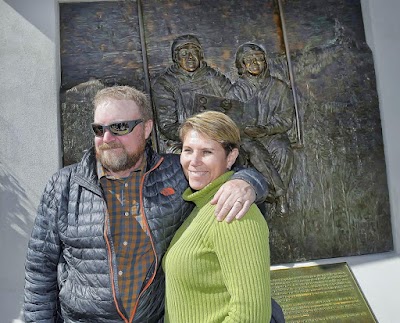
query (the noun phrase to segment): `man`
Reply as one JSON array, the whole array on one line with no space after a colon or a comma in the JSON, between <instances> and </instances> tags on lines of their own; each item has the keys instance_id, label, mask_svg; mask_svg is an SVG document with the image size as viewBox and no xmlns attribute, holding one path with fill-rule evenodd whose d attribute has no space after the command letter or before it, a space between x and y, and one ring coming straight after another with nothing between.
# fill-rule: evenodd
<instances>
[{"instance_id":1,"label":"man","mask_svg":"<svg viewBox=\"0 0 400 323\"><path fill-rule=\"evenodd\" d=\"M164 300L164 275L160 267L161 259L177 229L192 210L193 205L182 200L181 195L188 185L179 162L179 155L159 155L151 150L151 144L145 145L153 126L151 106L145 94L128 86L116 86L100 90L94 100L94 122L92 126L95 136L95 147L86 152L80 163L63 168L51 178L42 196L28 248L26 264L24 309L26 322L159 322L163 318ZM229 182L227 186L217 193L212 203L217 203L218 219L227 214L227 220L242 216L254 199L255 192L247 182L252 182L262 200L266 185L258 173L251 170L242 170L235 174L236 179Z\"/></svg>"},{"instance_id":2,"label":"man","mask_svg":"<svg viewBox=\"0 0 400 323\"><path fill-rule=\"evenodd\" d=\"M160 131L165 138L168 139L173 151L174 144L179 141L178 129L180 124L188 117L202 111L197 111L195 107L195 94L204 94L224 97L231 85L230 80L218 71L209 66L204 59L204 53L198 38L193 35L183 35L176 38L171 47L173 64L167 68L165 72L157 77L154 82L152 87L153 91L153 98L157 114L157 120Z\"/></svg>"},{"instance_id":3,"label":"man","mask_svg":"<svg viewBox=\"0 0 400 323\"><path fill-rule=\"evenodd\" d=\"M269 178L269 183L274 185L275 195L278 200L278 212L282 214L287 213L286 192L293 172L293 153L288 135L288 131L292 128L294 116L294 104L290 89L284 82L270 75L265 51L261 46L251 43L245 43L239 47L236 53L236 65L239 77L229 91L228 96L239 100L243 102L248 115L255 116L255 123L244 125L244 133L249 137L244 137L242 146L249 155L249 159L259 171ZM267 162L260 164L261 155L265 155L262 159ZM246 120L241 120L242 126ZM276 176L276 171L280 177Z\"/></svg>"}]
</instances>

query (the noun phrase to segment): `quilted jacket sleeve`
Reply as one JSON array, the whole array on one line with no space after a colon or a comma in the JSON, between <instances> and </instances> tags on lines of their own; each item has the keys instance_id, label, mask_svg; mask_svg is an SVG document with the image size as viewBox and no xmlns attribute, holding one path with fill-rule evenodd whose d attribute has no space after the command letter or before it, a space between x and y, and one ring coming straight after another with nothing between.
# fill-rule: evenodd
<instances>
[{"instance_id":1,"label":"quilted jacket sleeve","mask_svg":"<svg viewBox=\"0 0 400 323\"><path fill-rule=\"evenodd\" d=\"M60 241L57 228L57 219L61 196L60 189L62 181L58 175L54 175L46 187L41 199L28 247L27 256L25 266L25 279L24 302L25 322L56 322L58 293L57 284L57 266L60 256Z\"/></svg>"},{"instance_id":2,"label":"quilted jacket sleeve","mask_svg":"<svg viewBox=\"0 0 400 323\"><path fill-rule=\"evenodd\" d=\"M239 166L235 166L234 170L235 172L231 179L241 179L245 181L251 185L255 191L256 195L256 203L263 202L266 198L268 194L268 186L267 181L263 175L254 168L246 168Z\"/></svg>"}]
</instances>

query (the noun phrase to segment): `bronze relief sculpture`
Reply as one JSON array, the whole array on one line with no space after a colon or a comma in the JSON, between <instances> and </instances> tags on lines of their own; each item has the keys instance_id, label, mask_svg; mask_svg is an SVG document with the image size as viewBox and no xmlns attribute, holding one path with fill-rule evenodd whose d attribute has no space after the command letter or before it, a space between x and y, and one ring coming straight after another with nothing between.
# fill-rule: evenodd
<instances>
[{"instance_id":1,"label":"bronze relief sculpture","mask_svg":"<svg viewBox=\"0 0 400 323\"><path fill-rule=\"evenodd\" d=\"M257 169L268 179L270 186L270 193L267 199L268 203L276 205L275 212L282 215L288 212L287 191L293 168L293 154L287 132L292 127L294 109L290 88L283 81L271 76L268 68L265 50L256 44L246 43L240 46L236 53L236 65L239 77L234 84L222 73L208 65L204 58L204 51L198 38L193 35L184 35L176 38L172 43L171 50L173 64L169 67L154 80L152 87L152 96L157 118L158 127L160 132L160 144L161 150L171 152L179 152L178 128L187 117L205 110L220 110L233 118L242 130L242 159L245 163L249 163Z\"/></svg>"},{"instance_id":2,"label":"bronze relief sculpture","mask_svg":"<svg viewBox=\"0 0 400 323\"><path fill-rule=\"evenodd\" d=\"M317 0L285 1L282 12L275 1L256 0L245 2L228 0L212 1L182 1L161 1L66 3L60 5L62 84L60 96L62 135L64 149L63 162L69 164L80 160L83 146L92 144L81 133L84 120L90 119L90 92L86 94L86 82L93 78L106 85L119 84L132 85L153 95L155 114L161 122L152 138L159 151L180 151L173 144L180 117L208 109L222 111L233 117L242 129L242 160L253 165L269 179L271 193L266 204L270 234L272 263L282 263L386 251L392 250L391 219L380 117L372 54L365 41L363 22L359 1L336 0L323 6ZM275 110L273 100L259 94L247 100L244 91L239 93L239 85L246 76L240 76L235 63L239 46L249 42L258 45L266 52L266 67L274 80L280 79L290 87L294 101L294 118L291 128L280 135L268 133L271 120L286 115L278 104ZM182 45L181 62L187 56L187 72L171 54L171 46L176 39L175 49ZM274 216L280 209L278 195L287 197L290 216ZM263 67L262 55L253 58L253 74ZM265 85L264 73L250 77ZM205 64L215 72L203 72ZM271 140L280 136L281 141Z\"/></svg>"},{"instance_id":3,"label":"bronze relief sculpture","mask_svg":"<svg viewBox=\"0 0 400 323\"><path fill-rule=\"evenodd\" d=\"M237 49L235 63L239 77L230 89L228 96L239 100L243 103L245 111L244 115L251 115L255 118L246 124L242 124L243 132L242 146L248 156L250 163L268 178L273 192L272 196L277 200L278 207L277 211L282 215L288 212L287 198L286 194L293 170L293 153L288 135L288 131L292 128L294 120L294 107L293 98L289 86L283 81L270 75L266 53L262 46L252 43L244 43ZM241 118L242 123L249 119Z\"/></svg>"},{"instance_id":4,"label":"bronze relief sculpture","mask_svg":"<svg viewBox=\"0 0 400 323\"><path fill-rule=\"evenodd\" d=\"M204 58L204 52L200 43L197 37L193 35L183 35L176 38L171 47L171 51L173 64L154 80L152 87L153 100L155 107L158 127L161 134L160 138L163 142L160 145L162 150L177 152L177 144L179 140L177 132L180 124L188 117L201 111L195 110L194 99L196 93L213 95L224 97L231 86L230 80L223 74L208 65Z\"/></svg>"}]
</instances>

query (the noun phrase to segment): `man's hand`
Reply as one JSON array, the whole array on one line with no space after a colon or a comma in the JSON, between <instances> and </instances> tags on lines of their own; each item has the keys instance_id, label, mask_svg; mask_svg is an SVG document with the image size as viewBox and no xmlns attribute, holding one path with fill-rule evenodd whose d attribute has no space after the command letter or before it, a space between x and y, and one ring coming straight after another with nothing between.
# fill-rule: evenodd
<instances>
[{"instance_id":1,"label":"man's hand","mask_svg":"<svg viewBox=\"0 0 400 323\"><path fill-rule=\"evenodd\" d=\"M239 179L233 179L235 180L230 180L223 184L214 197L211 201L211 204L216 204L215 213L218 221L224 220L229 223L234 219L238 219L242 218L249 209L252 203L255 201L256 195L252 186L243 180Z\"/></svg>"}]
</instances>

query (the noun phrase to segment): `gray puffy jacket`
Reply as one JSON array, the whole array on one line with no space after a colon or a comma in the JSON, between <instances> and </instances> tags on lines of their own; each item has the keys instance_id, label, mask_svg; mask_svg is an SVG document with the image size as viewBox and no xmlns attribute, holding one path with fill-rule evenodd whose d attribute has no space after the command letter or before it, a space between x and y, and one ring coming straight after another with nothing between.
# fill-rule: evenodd
<instances>
[{"instance_id":1,"label":"gray puffy jacket","mask_svg":"<svg viewBox=\"0 0 400 323\"><path fill-rule=\"evenodd\" d=\"M148 145L147 150L147 172L141 184L142 198L140 206L150 229L155 259L142 286L133 320L129 320L121 302L118 286L116 259L110 232L106 202L103 195L96 172L96 163L94 149L87 151L80 163L65 167L52 176L44 191L39 207L28 248L26 263L24 311L26 322L162 322L164 307L164 275L160 266L162 258L176 230L190 213L194 205L183 201L181 195L188 185L181 168L178 155L157 155ZM255 187L259 197L264 198L266 194L266 183L259 173L249 169L235 174L235 178L243 178Z\"/></svg>"}]
</instances>

